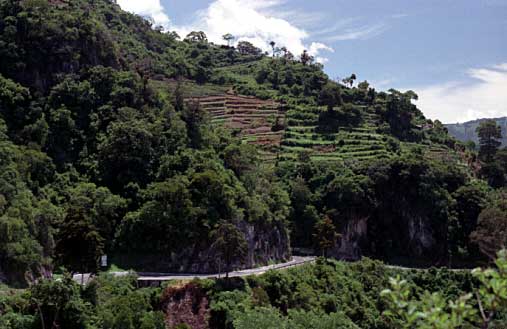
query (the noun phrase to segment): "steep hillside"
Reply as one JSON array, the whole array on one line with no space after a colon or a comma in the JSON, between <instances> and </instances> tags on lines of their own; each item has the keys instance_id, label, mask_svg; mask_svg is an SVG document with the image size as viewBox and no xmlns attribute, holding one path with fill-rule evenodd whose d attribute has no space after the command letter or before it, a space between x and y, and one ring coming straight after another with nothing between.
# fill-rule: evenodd
<instances>
[{"instance_id":1,"label":"steep hillside","mask_svg":"<svg viewBox=\"0 0 507 329\"><path fill-rule=\"evenodd\" d=\"M98 257L106 253L116 265L145 270L207 272L223 267L251 267L290 258L292 247L314 247L316 253L327 251L338 258L355 259L368 255L391 261L404 260L443 264L450 259L473 259L478 254L469 237L490 191L484 182L477 180L469 167L471 155L436 122L428 121L411 101L418 96L413 92L378 92L365 81L355 85L355 75L341 82L331 80L306 52L296 57L288 52L272 59L245 42L236 48L209 43L203 32L193 32L183 40L174 33L164 33L140 17L122 11L117 4L106 0L84 1L8 0L0 2L0 141L1 158L0 213L0 268L0 280L22 284L27 271L34 277L63 265L72 271L98 271ZM321 250L319 230L333 233L329 250Z\"/></svg>"},{"instance_id":2,"label":"steep hillside","mask_svg":"<svg viewBox=\"0 0 507 329\"><path fill-rule=\"evenodd\" d=\"M479 145L479 141L478 136L476 130L480 124L482 122L489 119L481 119L463 123L453 124L446 124L445 126L448 130L450 135L463 142L473 141L477 145ZM503 137L502 142L502 146L507 147L507 117L500 118L494 119L497 123L502 129L502 135Z\"/></svg>"}]
</instances>

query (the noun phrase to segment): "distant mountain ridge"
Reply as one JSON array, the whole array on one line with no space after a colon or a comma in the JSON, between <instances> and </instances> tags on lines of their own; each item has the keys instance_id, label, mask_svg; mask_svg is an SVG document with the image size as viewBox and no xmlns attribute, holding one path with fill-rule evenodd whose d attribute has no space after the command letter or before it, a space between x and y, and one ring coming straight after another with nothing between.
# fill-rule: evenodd
<instances>
[{"instance_id":1,"label":"distant mountain ridge","mask_svg":"<svg viewBox=\"0 0 507 329\"><path fill-rule=\"evenodd\" d=\"M461 141L466 142L471 140L478 144L479 140L477 135L476 130L480 123L490 119L480 119L463 123L453 124L446 124L445 127L449 130L449 134ZM493 118L502 128L502 146L507 147L507 116L500 118Z\"/></svg>"}]
</instances>

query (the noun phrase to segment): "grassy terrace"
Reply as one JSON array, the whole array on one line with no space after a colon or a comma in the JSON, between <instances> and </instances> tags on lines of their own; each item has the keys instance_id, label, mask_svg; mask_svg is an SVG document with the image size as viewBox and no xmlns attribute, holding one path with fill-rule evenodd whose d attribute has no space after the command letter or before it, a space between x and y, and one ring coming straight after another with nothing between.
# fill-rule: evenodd
<instances>
[{"instance_id":1,"label":"grassy terrace","mask_svg":"<svg viewBox=\"0 0 507 329\"><path fill-rule=\"evenodd\" d=\"M326 109L320 107L306 108L296 108L287 112L286 118L288 126L285 132L282 142L280 160L287 161L297 159L299 153L307 151L311 152L311 159L318 161L346 161L351 159L362 161L385 158L391 156L386 147L385 137L377 133L376 129L379 121L378 115L365 106L360 106L362 113L363 121L358 127L339 126L336 133L320 133L318 123L319 114Z\"/></svg>"},{"instance_id":2,"label":"grassy terrace","mask_svg":"<svg viewBox=\"0 0 507 329\"><path fill-rule=\"evenodd\" d=\"M301 152L309 152L312 159L316 161L367 161L388 158L393 154L387 146L386 135L378 134L380 119L373 109L364 105L357 105L362 112L362 123L353 127L344 125L338 127L334 133L325 133L319 132L319 115L325 108L317 106L303 107L296 106L285 112L281 110L276 102L251 97L235 96L227 93L230 87L209 84L201 85L185 81L180 85L185 98L198 99L199 103L210 115L212 124L222 125L234 129L240 130L245 142L259 145L262 158L268 162L273 162L277 159L281 161L294 161ZM429 157L460 163L465 166L459 154L442 145L432 145L429 141L428 144L401 143L401 152L411 152L415 147ZM247 63L228 68L228 74L233 74L236 80L242 81L246 84L252 83L251 76L244 74L253 63ZM176 87L176 81L151 81L152 85L162 94L170 94ZM275 132L271 129L277 118L285 118L286 130Z\"/></svg>"}]
</instances>

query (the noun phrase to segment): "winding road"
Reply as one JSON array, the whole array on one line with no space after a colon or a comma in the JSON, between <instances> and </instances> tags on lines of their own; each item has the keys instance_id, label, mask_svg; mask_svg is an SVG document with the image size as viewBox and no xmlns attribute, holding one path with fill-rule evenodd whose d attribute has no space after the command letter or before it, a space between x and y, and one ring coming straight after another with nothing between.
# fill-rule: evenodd
<instances>
[{"instance_id":1,"label":"winding road","mask_svg":"<svg viewBox=\"0 0 507 329\"><path fill-rule=\"evenodd\" d=\"M130 274L134 274L138 276L137 281L145 285L149 285L151 283L160 283L172 280L190 280L198 278L201 279L209 279L225 277L225 273L203 274L179 273L158 273L132 272L125 271L121 272L108 272L117 277L126 276ZM315 262L317 257L313 256L308 256L304 257L300 256L293 256L292 260L284 263L275 264L256 268L234 271L229 273L229 277L243 277L253 275L259 275L263 274L269 270L279 270L301 266L305 264ZM92 274L86 273L88 274L76 274L72 277L77 283L86 284L93 278ZM428 269L422 268L412 268L385 264L386 268L396 270L406 271L413 270L418 270L423 271ZM470 271L473 269L449 269L452 271Z\"/></svg>"},{"instance_id":2,"label":"winding road","mask_svg":"<svg viewBox=\"0 0 507 329\"><path fill-rule=\"evenodd\" d=\"M158 283L173 280L191 280L196 278L205 279L225 277L225 273L203 274L177 273L158 273L128 272L110 272L113 276L119 277L126 276L130 274L138 274L138 282L147 284L152 283ZM243 277L253 275L260 275L270 270L280 270L295 267L314 262L317 257L310 256L308 257L294 256L291 261L255 268L230 272L228 277ZM73 279L77 282L83 284L87 284L94 276L86 272L85 274L77 274L73 275Z\"/></svg>"}]
</instances>

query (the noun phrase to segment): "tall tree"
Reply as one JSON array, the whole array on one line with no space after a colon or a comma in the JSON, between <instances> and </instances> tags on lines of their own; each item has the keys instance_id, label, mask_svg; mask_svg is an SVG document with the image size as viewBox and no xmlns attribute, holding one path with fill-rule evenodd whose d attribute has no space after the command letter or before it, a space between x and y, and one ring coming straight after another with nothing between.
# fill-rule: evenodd
<instances>
[{"instance_id":1,"label":"tall tree","mask_svg":"<svg viewBox=\"0 0 507 329\"><path fill-rule=\"evenodd\" d=\"M192 31L187 35L185 39L186 41L195 42L207 42L208 40L206 34L202 31Z\"/></svg>"},{"instance_id":2,"label":"tall tree","mask_svg":"<svg viewBox=\"0 0 507 329\"><path fill-rule=\"evenodd\" d=\"M73 207L69 209L64 221L61 226L57 237L56 252L57 261L62 265L66 266L72 272L78 271L82 273L89 272L96 273L99 267L99 257L103 254L104 240L100 235L93 223L91 219L82 208L77 207Z\"/></svg>"},{"instance_id":3,"label":"tall tree","mask_svg":"<svg viewBox=\"0 0 507 329\"><path fill-rule=\"evenodd\" d=\"M300 56L300 60L303 65L311 64L313 62L314 58L314 57L309 54L307 50L304 50L302 54Z\"/></svg>"},{"instance_id":4,"label":"tall tree","mask_svg":"<svg viewBox=\"0 0 507 329\"><path fill-rule=\"evenodd\" d=\"M341 105L343 102L341 95L341 89L338 84L332 82L328 82L322 89L319 98L319 103L328 107L328 111L332 111L334 107Z\"/></svg>"},{"instance_id":5,"label":"tall tree","mask_svg":"<svg viewBox=\"0 0 507 329\"><path fill-rule=\"evenodd\" d=\"M276 42L274 41L272 41L269 43L272 48L272 52L274 58L275 56L275 50Z\"/></svg>"},{"instance_id":6,"label":"tall tree","mask_svg":"<svg viewBox=\"0 0 507 329\"><path fill-rule=\"evenodd\" d=\"M211 232L211 237L214 241L211 247L224 263L227 279L229 276L229 272L232 271L232 266L236 263L244 263L248 250L247 242L243 233L234 224L222 221L217 225L216 229Z\"/></svg>"},{"instance_id":7,"label":"tall tree","mask_svg":"<svg viewBox=\"0 0 507 329\"><path fill-rule=\"evenodd\" d=\"M507 247L507 213L501 209L494 207L483 210L479 216L477 229L470 235L471 240L479 246L480 251L491 259L495 258L497 252L503 248Z\"/></svg>"},{"instance_id":8,"label":"tall tree","mask_svg":"<svg viewBox=\"0 0 507 329\"><path fill-rule=\"evenodd\" d=\"M313 236L318 247L322 253L322 257L327 257L327 252L331 249L336 245L339 235L336 231L336 228L332 221L330 217L326 215L326 216L315 224Z\"/></svg>"},{"instance_id":9,"label":"tall tree","mask_svg":"<svg viewBox=\"0 0 507 329\"><path fill-rule=\"evenodd\" d=\"M262 50L256 47L251 43L247 41L240 41L237 46L237 49L240 54L245 55L249 55L258 56L262 54Z\"/></svg>"},{"instance_id":10,"label":"tall tree","mask_svg":"<svg viewBox=\"0 0 507 329\"><path fill-rule=\"evenodd\" d=\"M235 38L232 34L228 33L222 36L222 38L226 41L228 46L231 47L233 42Z\"/></svg>"},{"instance_id":11,"label":"tall tree","mask_svg":"<svg viewBox=\"0 0 507 329\"><path fill-rule=\"evenodd\" d=\"M496 154L498 150L501 145L501 141L502 136L501 127L493 120L482 121L476 131L479 137L480 144L479 157L483 162L489 163L493 162Z\"/></svg>"}]
</instances>

